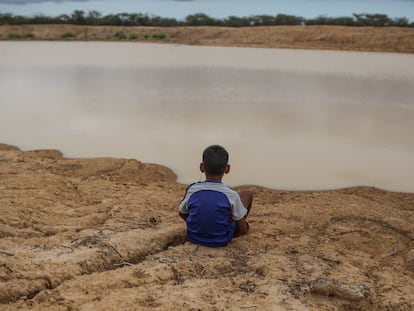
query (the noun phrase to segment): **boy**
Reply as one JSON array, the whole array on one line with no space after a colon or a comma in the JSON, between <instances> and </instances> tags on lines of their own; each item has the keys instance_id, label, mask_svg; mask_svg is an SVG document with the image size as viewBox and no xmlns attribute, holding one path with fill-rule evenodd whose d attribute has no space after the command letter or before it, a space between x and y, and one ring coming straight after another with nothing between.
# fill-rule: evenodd
<instances>
[{"instance_id":1,"label":"boy","mask_svg":"<svg viewBox=\"0 0 414 311\"><path fill-rule=\"evenodd\" d=\"M218 247L227 245L233 237L243 235L248 233L249 226L246 219L252 204L253 196L251 192L246 190L238 193L221 182L224 174L229 173L230 169L228 162L228 152L221 146L217 145L213 145L206 148L203 153L202 162L200 165L201 172L205 174L206 180L203 182L198 182L193 184L188 187L184 197L179 206L179 215L186 221L187 229L187 235L190 241L196 244L211 247Z\"/></svg>"}]
</instances>

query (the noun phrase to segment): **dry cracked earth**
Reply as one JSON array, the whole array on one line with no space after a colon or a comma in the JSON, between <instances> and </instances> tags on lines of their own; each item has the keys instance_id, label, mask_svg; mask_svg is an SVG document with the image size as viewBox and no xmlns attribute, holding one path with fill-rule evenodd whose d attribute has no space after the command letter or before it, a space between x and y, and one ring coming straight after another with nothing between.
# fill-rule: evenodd
<instances>
[{"instance_id":1,"label":"dry cracked earth","mask_svg":"<svg viewBox=\"0 0 414 311\"><path fill-rule=\"evenodd\" d=\"M177 183L173 171L160 165L146 164L130 159L99 158L83 159L64 158L58 150L23 151L13 146L0 143L0 310L292 310L414 310L414 194L389 192L374 188L360 187L321 191L282 191L250 185L236 188L253 190L255 197L249 220L252 229L248 235L235 239L229 246L222 248L205 248L186 241L184 222L177 215L177 207L187 186Z\"/></svg>"}]
</instances>

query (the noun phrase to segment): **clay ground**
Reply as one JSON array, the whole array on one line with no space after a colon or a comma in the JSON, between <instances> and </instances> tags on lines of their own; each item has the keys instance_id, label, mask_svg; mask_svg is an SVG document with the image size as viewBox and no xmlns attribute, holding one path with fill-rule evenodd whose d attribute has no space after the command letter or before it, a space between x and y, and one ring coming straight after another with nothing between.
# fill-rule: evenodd
<instances>
[{"instance_id":1,"label":"clay ground","mask_svg":"<svg viewBox=\"0 0 414 311\"><path fill-rule=\"evenodd\" d=\"M99 158L89 159L66 159L56 150L24 151L0 143L0 310L250 310L414 310L414 194L388 192L373 188L359 187L326 191L293 192L273 190L255 186L243 186L254 191L255 201L249 218L251 233L236 239L227 247L215 249L196 246L186 241L184 222L177 216L177 206L187 186L176 182L174 173L164 167L128 159Z\"/></svg>"}]
</instances>

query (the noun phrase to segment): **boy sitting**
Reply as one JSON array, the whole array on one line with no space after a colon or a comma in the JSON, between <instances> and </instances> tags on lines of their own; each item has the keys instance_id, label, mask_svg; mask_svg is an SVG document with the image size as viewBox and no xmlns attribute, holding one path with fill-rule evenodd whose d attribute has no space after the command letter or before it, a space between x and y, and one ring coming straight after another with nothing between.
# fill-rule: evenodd
<instances>
[{"instance_id":1,"label":"boy sitting","mask_svg":"<svg viewBox=\"0 0 414 311\"><path fill-rule=\"evenodd\" d=\"M252 192L246 190L238 193L221 182L224 174L229 173L230 169L228 162L229 157L227 151L221 146L217 145L213 145L206 148L203 153L202 162L200 165L201 172L205 174L206 180L203 182L198 182L191 185L187 188L185 195L179 206L179 215L186 221L187 229L187 235L190 241L196 244L211 247L218 247L227 245L233 237L247 234L249 230L249 226L246 219L251 207L253 198Z\"/></svg>"}]
</instances>

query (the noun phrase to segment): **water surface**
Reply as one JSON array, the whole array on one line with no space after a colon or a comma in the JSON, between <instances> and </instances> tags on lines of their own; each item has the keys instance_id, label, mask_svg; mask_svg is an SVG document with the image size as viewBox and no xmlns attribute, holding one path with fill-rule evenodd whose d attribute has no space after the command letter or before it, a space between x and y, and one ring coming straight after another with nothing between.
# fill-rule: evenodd
<instances>
[{"instance_id":1,"label":"water surface","mask_svg":"<svg viewBox=\"0 0 414 311\"><path fill-rule=\"evenodd\" d=\"M38 42L0 42L0 142L16 145L24 149L51 148L61 149L67 157L86 157L107 156L133 158L166 165L175 171L181 182L188 183L202 178L198 168L202 150L209 144L218 143L224 145L230 153L231 173L223 180L230 185L255 184L284 189L321 189L360 185L375 186L389 190L414 192L414 139L414 54L370 53L186 46L126 43Z\"/></svg>"}]
</instances>

